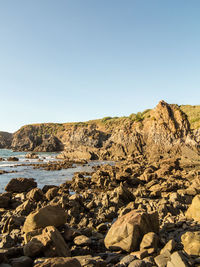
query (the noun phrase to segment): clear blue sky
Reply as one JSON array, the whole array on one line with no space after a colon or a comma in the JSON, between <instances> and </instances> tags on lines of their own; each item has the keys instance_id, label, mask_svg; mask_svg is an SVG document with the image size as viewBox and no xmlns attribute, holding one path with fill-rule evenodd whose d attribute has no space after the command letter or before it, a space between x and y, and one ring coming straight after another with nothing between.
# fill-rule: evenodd
<instances>
[{"instance_id":1,"label":"clear blue sky","mask_svg":"<svg viewBox=\"0 0 200 267\"><path fill-rule=\"evenodd\" d=\"M200 0L169 0L165 1L157 0L68 0L0 0L0 95L1 99L0 108L0 129L13 132L25 124L43 122L58 122L81 121L108 116L120 116L127 115L153 107L162 99L170 103L187 104L200 104Z\"/></svg>"}]
</instances>

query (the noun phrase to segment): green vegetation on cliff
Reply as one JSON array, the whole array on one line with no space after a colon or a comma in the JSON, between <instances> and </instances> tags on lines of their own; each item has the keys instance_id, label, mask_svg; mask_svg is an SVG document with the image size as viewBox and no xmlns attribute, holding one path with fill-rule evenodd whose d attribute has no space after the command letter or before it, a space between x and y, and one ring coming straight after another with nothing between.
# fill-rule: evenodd
<instances>
[{"instance_id":1,"label":"green vegetation on cliff","mask_svg":"<svg viewBox=\"0 0 200 267\"><path fill-rule=\"evenodd\" d=\"M193 106L191 105L181 105L180 107L182 111L186 114L190 123L191 130L196 129L200 128L200 105Z\"/></svg>"}]
</instances>

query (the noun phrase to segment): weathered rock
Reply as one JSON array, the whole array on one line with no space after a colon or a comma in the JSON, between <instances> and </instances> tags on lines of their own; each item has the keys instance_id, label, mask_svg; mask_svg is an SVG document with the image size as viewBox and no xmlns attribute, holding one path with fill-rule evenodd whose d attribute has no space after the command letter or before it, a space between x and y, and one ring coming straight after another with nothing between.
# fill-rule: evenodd
<instances>
[{"instance_id":1,"label":"weathered rock","mask_svg":"<svg viewBox=\"0 0 200 267\"><path fill-rule=\"evenodd\" d=\"M167 250L166 249L163 253L155 257L154 260L158 267L165 267L167 266L167 262L171 260L171 255L169 251Z\"/></svg>"},{"instance_id":2,"label":"weathered rock","mask_svg":"<svg viewBox=\"0 0 200 267\"><path fill-rule=\"evenodd\" d=\"M141 240L146 233L151 232L158 232L159 228L158 216L157 212L149 214L143 211L139 210L134 210L132 211L117 219L117 220L111 227L106 236L104 241L107 248L113 250L117 250L121 249L130 252L138 249L140 244Z\"/></svg>"},{"instance_id":3,"label":"weathered rock","mask_svg":"<svg viewBox=\"0 0 200 267\"><path fill-rule=\"evenodd\" d=\"M41 235L36 236L31 239L24 247L24 255L31 257L34 257L41 254L42 253L47 257L54 257L58 256L62 257L66 257L70 256L70 251L62 236L56 228L52 226L47 226L49 227L44 228Z\"/></svg>"},{"instance_id":4,"label":"weathered rock","mask_svg":"<svg viewBox=\"0 0 200 267\"><path fill-rule=\"evenodd\" d=\"M141 260L134 260L127 266L130 267L147 267L145 261Z\"/></svg>"},{"instance_id":5,"label":"weathered rock","mask_svg":"<svg viewBox=\"0 0 200 267\"><path fill-rule=\"evenodd\" d=\"M37 211L35 211L28 215L24 224L23 229L24 232L28 232L32 231L36 229L43 228L47 226L53 226L57 227L62 225L66 223L66 219L67 219L65 211L60 206L54 205L49 205L42 208Z\"/></svg>"},{"instance_id":6,"label":"weathered rock","mask_svg":"<svg viewBox=\"0 0 200 267\"><path fill-rule=\"evenodd\" d=\"M46 258L38 259L36 260L34 266L35 267L81 267L81 265L77 259L76 258L64 257L53 257L55 258L44 259Z\"/></svg>"},{"instance_id":7,"label":"weathered rock","mask_svg":"<svg viewBox=\"0 0 200 267\"><path fill-rule=\"evenodd\" d=\"M105 261L99 256L93 257L90 255L85 255L83 256L75 256L76 259L80 262L81 266L85 266L85 267L89 266L94 267L106 267L107 265Z\"/></svg>"},{"instance_id":8,"label":"weathered rock","mask_svg":"<svg viewBox=\"0 0 200 267\"><path fill-rule=\"evenodd\" d=\"M167 263L167 267L189 267L189 266L185 257L181 251L176 251L178 252L174 252L171 256L171 261L168 261Z\"/></svg>"},{"instance_id":9,"label":"weathered rock","mask_svg":"<svg viewBox=\"0 0 200 267\"><path fill-rule=\"evenodd\" d=\"M0 131L0 148L10 148L12 140L12 134L7 132Z\"/></svg>"},{"instance_id":10,"label":"weathered rock","mask_svg":"<svg viewBox=\"0 0 200 267\"><path fill-rule=\"evenodd\" d=\"M181 236L182 244L183 242L185 252L189 255L194 256L200 256L200 231L196 232L187 232Z\"/></svg>"},{"instance_id":11,"label":"weathered rock","mask_svg":"<svg viewBox=\"0 0 200 267\"><path fill-rule=\"evenodd\" d=\"M32 267L33 265L33 260L30 258L26 256L22 256L17 258L12 258L11 261L12 267Z\"/></svg>"},{"instance_id":12,"label":"weathered rock","mask_svg":"<svg viewBox=\"0 0 200 267\"><path fill-rule=\"evenodd\" d=\"M46 197L49 201L53 199L53 198L57 196L59 188L58 187L54 187L49 189L48 190L45 195Z\"/></svg>"},{"instance_id":13,"label":"weathered rock","mask_svg":"<svg viewBox=\"0 0 200 267\"><path fill-rule=\"evenodd\" d=\"M193 198L192 203L188 209L186 213L186 217L189 219L193 219L198 222L200 223L200 195L197 195Z\"/></svg>"},{"instance_id":14,"label":"weathered rock","mask_svg":"<svg viewBox=\"0 0 200 267\"><path fill-rule=\"evenodd\" d=\"M33 188L37 187L37 183L31 178L14 178L12 179L11 179L5 188L5 189L7 192L18 193L26 192Z\"/></svg>"},{"instance_id":15,"label":"weathered rock","mask_svg":"<svg viewBox=\"0 0 200 267\"><path fill-rule=\"evenodd\" d=\"M176 245L176 242L172 239L171 241L170 239L160 252L160 254L163 254L166 250L170 252L171 252L175 249Z\"/></svg>"},{"instance_id":16,"label":"weathered rock","mask_svg":"<svg viewBox=\"0 0 200 267\"><path fill-rule=\"evenodd\" d=\"M30 214L34 209L35 211L36 205L37 204L32 201L28 200L25 201L20 205L16 208L15 212L17 213L15 214L26 216Z\"/></svg>"},{"instance_id":17,"label":"weathered rock","mask_svg":"<svg viewBox=\"0 0 200 267\"><path fill-rule=\"evenodd\" d=\"M32 190L27 193L26 198L28 199L36 202L41 201L45 199L45 197L41 189L37 188L33 188Z\"/></svg>"},{"instance_id":18,"label":"weathered rock","mask_svg":"<svg viewBox=\"0 0 200 267\"><path fill-rule=\"evenodd\" d=\"M157 234L153 232L150 232L144 235L141 243L140 244L140 250L145 249L153 248L156 252L158 245L158 243L159 239Z\"/></svg>"},{"instance_id":19,"label":"weathered rock","mask_svg":"<svg viewBox=\"0 0 200 267\"><path fill-rule=\"evenodd\" d=\"M78 236L77 235L74 239L74 243L77 245L84 246L90 245L91 243L91 239L86 236L82 235Z\"/></svg>"}]
</instances>

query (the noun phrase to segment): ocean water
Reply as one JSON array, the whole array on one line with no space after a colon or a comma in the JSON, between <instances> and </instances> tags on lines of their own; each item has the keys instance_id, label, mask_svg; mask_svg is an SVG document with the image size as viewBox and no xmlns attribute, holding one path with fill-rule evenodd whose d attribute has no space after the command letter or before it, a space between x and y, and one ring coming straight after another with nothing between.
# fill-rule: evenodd
<instances>
[{"instance_id":1,"label":"ocean water","mask_svg":"<svg viewBox=\"0 0 200 267\"><path fill-rule=\"evenodd\" d=\"M92 161L84 166L80 165L74 165L73 168L64 169L56 171L48 171L41 169L33 169L33 166L29 166L30 163L34 163L38 162L38 159L26 159L25 156L27 152L13 152L12 150L4 149L0 149L0 157L5 159L5 161L0 161L0 170L11 171L17 171L13 173L0 174L0 192L4 192L4 189L8 182L13 178L17 178L21 177L26 178L34 178L37 183L39 188L41 188L45 185L59 185L67 180L71 180L75 172L79 172L84 171L91 172L93 166L107 163L108 162L96 161ZM39 159L44 160L40 163L44 163L56 160L57 153L51 153L42 152L38 153ZM16 157L20 160L15 162L10 161L6 161L8 157ZM20 164L25 164L25 166L17 166Z\"/></svg>"}]
</instances>

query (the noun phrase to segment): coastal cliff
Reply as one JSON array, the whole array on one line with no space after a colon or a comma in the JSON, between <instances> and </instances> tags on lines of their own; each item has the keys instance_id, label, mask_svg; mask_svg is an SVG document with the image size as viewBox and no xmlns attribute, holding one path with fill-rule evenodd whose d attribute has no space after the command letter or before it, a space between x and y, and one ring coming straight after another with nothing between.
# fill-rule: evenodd
<instances>
[{"instance_id":1,"label":"coastal cliff","mask_svg":"<svg viewBox=\"0 0 200 267\"><path fill-rule=\"evenodd\" d=\"M147 110L142 113L132 114L128 117L114 118L108 117L98 120L94 120L86 122L57 124L53 123L37 124L24 126L14 133L11 147L13 150L28 151L63 151L60 156L61 158L76 159L109 159L116 160L135 157L140 155L144 155L148 157L159 157L162 155L189 153L198 154L199 150L199 130L194 128L189 121L188 118L191 114L186 107L192 106L180 106L173 104L168 104L164 101L160 101L155 109ZM188 116L183 110L188 111Z\"/></svg>"},{"instance_id":2,"label":"coastal cliff","mask_svg":"<svg viewBox=\"0 0 200 267\"><path fill-rule=\"evenodd\" d=\"M0 148L9 148L11 146L12 140L12 134L7 132L0 131Z\"/></svg>"}]
</instances>

